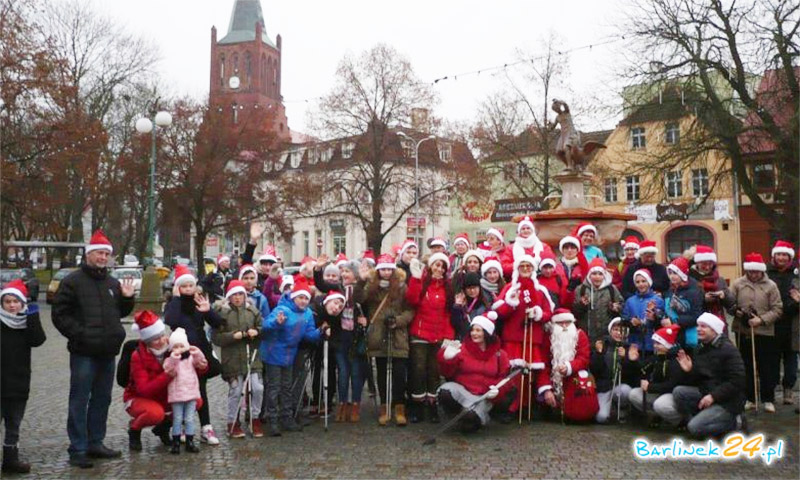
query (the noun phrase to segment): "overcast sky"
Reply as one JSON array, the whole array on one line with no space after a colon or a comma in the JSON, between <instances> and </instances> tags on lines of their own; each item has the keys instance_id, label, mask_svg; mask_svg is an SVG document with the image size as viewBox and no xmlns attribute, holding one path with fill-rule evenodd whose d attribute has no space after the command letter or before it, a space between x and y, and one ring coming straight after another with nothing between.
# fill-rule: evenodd
<instances>
[{"instance_id":1,"label":"overcast sky","mask_svg":"<svg viewBox=\"0 0 800 480\"><path fill-rule=\"evenodd\" d=\"M517 61L516 50L537 51L541 41L552 29L565 39L564 51L590 45L598 46L569 53L571 93L566 93L564 84L555 85L555 95L577 103L598 95L606 102L617 102L621 84L615 75L615 61L625 48L617 27L621 20L621 0L544 1L540 0L519 0L469 1L441 0L386 2L371 0L311 1L291 0L287 1L261 0L267 31L273 41L279 32L283 41L282 89L291 129L306 132L307 113L315 98L329 91L337 64L346 53L359 53L381 42L389 44L408 57L419 77L427 82L449 75L433 87L441 100L434 114L452 121L470 121L474 116L477 105L486 95L503 87L507 81L502 70L469 75L453 76ZM117 20L132 33L150 38L159 48L161 60L156 68L174 94L205 98L209 92L210 28L216 25L219 39L226 35L234 0L91 0L98 10ZM580 111L573 111L580 129L613 128L620 115L581 118Z\"/></svg>"}]
</instances>

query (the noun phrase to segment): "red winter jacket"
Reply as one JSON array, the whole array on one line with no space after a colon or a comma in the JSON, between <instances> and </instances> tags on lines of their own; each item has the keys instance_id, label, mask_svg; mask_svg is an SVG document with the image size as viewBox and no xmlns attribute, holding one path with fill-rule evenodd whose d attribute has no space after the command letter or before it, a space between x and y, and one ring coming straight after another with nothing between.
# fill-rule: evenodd
<instances>
[{"instance_id":1,"label":"red winter jacket","mask_svg":"<svg viewBox=\"0 0 800 480\"><path fill-rule=\"evenodd\" d=\"M523 343L524 335L524 324L526 317L526 309L538 306L542 309L543 316L538 322L532 322L531 339L534 345L542 345L544 338L543 325L550 321L552 314L550 303L543 292L535 288L532 278L519 278L520 287L518 296L519 304L515 306L510 304L506 296L513 284L507 284L498 296L498 300L491 307L498 313L498 321L502 321L502 330L501 337L504 342L512 342Z\"/></svg>"},{"instance_id":2,"label":"red winter jacket","mask_svg":"<svg viewBox=\"0 0 800 480\"><path fill-rule=\"evenodd\" d=\"M551 299L556 303L556 307L571 308L572 303L566 304L564 300L567 300L569 295L567 289L568 283L564 274L563 271L555 270L552 276L548 278L540 274L537 278L540 285L544 286L550 293Z\"/></svg>"},{"instance_id":3,"label":"red winter jacket","mask_svg":"<svg viewBox=\"0 0 800 480\"><path fill-rule=\"evenodd\" d=\"M140 341L136 349L132 354L130 362L130 379L128 385L124 390L123 401L127 402L136 398L145 398L156 401L166 409L170 409L168 399L168 386L173 378L165 372L160 362L148 349L145 343Z\"/></svg>"},{"instance_id":4,"label":"red winter jacket","mask_svg":"<svg viewBox=\"0 0 800 480\"><path fill-rule=\"evenodd\" d=\"M507 353L500 348L500 343L496 342L488 346L484 352L470 337L462 341L462 348L458 355L448 361L444 357L444 348L439 350L437 355L441 374L448 380L461 384L471 393L475 395L483 395L488 391L490 386L495 385L503 379L510 371L510 363Z\"/></svg>"},{"instance_id":5,"label":"red winter jacket","mask_svg":"<svg viewBox=\"0 0 800 480\"><path fill-rule=\"evenodd\" d=\"M569 364L570 367L568 376L564 380L564 384L569 379L577 375L580 370L589 370L591 352L589 340L588 336L582 329L578 328L577 331L578 335L578 339L576 347L576 353L574 359ZM547 351L549 352L551 348L550 337L546 336L544 345ZM548 370L552 370L553 365L551 363L547 365Z\"/></svg>"},{"instance_id":6,"label":"red winter jacket","mask_svg":"<svg viewBox=\"0 0 800 480\"><path fill-rule=\"evenodd\" d=\"M447 306L447 294L445 284L445 279L432 279L424 295L422 295L422 285L423 281L412 276L408 284L405 297L408 304L416 310L410 326L410 335L432 343L438 343L445 339L452 339L456 336L450 321L450 313Z\"/></svg>"},{"instance_id":7,"label":"red winter jacket","mask_svg":"<svg viewBox=\"0 0 800 480\"><path fill-rule=\"evenodd\" d=\"M502 268L502 274L506 282L510 281L512 277L514 260L513 255L513 251L511 247L503 245L500 249L491 253L491 256L497 257L501 264Z\"/></svg>"},{"instance_id":8,"label":"red winter jacket","mask_svg":"<svg viewBox=\"0 0 800 480\"><path fill-rule=\"evenodd\" d=\"M617 287L618 290L622 291L623 280L626 274L628 269L638 260L634 259L623 258L613 270L612 275L612 284Z\"/></svg>"}]
</instances>

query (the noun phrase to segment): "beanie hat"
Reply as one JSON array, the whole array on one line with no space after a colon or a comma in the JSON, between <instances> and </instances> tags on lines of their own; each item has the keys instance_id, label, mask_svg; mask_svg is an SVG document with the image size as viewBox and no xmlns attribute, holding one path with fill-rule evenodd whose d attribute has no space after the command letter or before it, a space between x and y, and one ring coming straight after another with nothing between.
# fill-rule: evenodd
<instances>
[{"instance_id":1,"label":"beanie hat","mask_svg":"<svg viewBox=\"0 0 800 480\"><path fill-rule=\"evenodd\" d=\"M575 233L578 238L584 233L588 231L592 231L597 237L599 235L597 228L593 224L586 222L581 222L577 227Z\"/></svg>"},{"instance_id":2,"label":"beanie hat","mask_svg":"<svg viewBox=\"0 0 800 480\"><path fill-rule=\"evenodd\" d=\"M470 327L477 325L484 329L488 335L493 335L495 330L495 322L498 316L495 311L490 311L483 315L478 315L473 318L470 323Z\"/></svg>"},{"instance_id":3,"label":"beanie hat","mask_svg":"<svg viewBox=\"0 0 800 480\"><path fill-rule=\"evenodd\" d=\"M110 254L113 253L113 248L109 240L101 229L97 229L92 235L89 243L85 248L85 253L97 250L107 250Z\"/></svg>"},{"instance_id":4,"label":"beanie hat","mask_svg":"<svg viewBox=\"0 0 800 480\"><path fill-rule=\"evenodd\" d=\"M645 240L640 243L640 247L637 253L640 256L649 253L658 254L658 249L655 241L649 240Z\"/></svg>"},{"instance_id":5,"label":"beanie hat","mask_svg":"<svg viewBox=\"0 0 800 480\"><path fill-rule=\"evenodd\" d=\"M787 241L781 240L777 240L771 252L771 257L778 253L784 253L789 255L790 259L794 259L795 254L794 245Z\"/></svg>"},{"instance_id":6,"label":"beanie hat","mask_svg":"<svg viewBox=\"0 0 800 480\"><path fill-rule=\"evenodd\" d=\"M252 272L257 278L258 274L256 268L251 264L245 264L240 267L238 277L239 280L242 280L243 276L249 272Z\"/></svg>"},{"instance_id":7,"label":"beanie hat","mask_svg":"<svg viewBox=\"0 0 800 480\"><path fill-rule=\"evenodd\" d=\"M491 227L487 230L486 235L487 238L489 235L493 235L499 239L501 243L505 243L504 234L504 229L496 227Z\"/></svg>"},{"instance_id":8,"label":"beanie hat","mask_svg":"<svg viewBox=\"0 0 800 480\"><path fill-rule=\"evenodd\" d=\"M750 253L745 256L743 267L745 271L755 271L766 272L766 265L761 254L759 253Z\"/></svg>"},{"instance_id":9,"label":"beanie hat","mask_svg":"<svg viewBox=\"0 0 800 480\"><path fill-rule=\"evenodd\" d=\"M339 268L335 265L331 263L331 264L326 265L325 269L323 270L323 274L327 276L328 275L330 275L335 274L337 278L339 277L340 273Z\"/></svg>"},{"instance_id":10,"label":"beanie hat","mask_svg":"<svg viewBox=\"0 0 800 480\"><path fill-rule=\"evenodd\" d=\"M651 274L648 270L643 268L643 269L636 270L633 275L634 282L636 278L638 276L639 276L643 277L648 283L651 288L653 285L653 280Z\"/></svg>"},{"instance_id":11,"label":"beanie hat","mask_svg":"<svg viewBox=\"0 0 800 480\"><path fill-rule=\"evenodd\" d=\"M28 291L26 286L20 278L16 278L7 284L0 292L0 299L4 296L9 294L14 296L18 298L23 304L27 304Z\"/></svg>"},{"instance_id":12,"label":"beanie hat","mask_svg":"<svg viewBox=\"0 0 800 480\"><path fill-rule=\"evenodd\" d=\"M464 243L467 247L468 248L470 248L470 244L469 237L467 233L461 233L457 235L453 241L453 246L454 246L460 243Z\"/></svg>"},{"instance_id":13,"label":"beanie hat","mask_svg":"<svg viewBox=\"0 0 800 480\"><path fill-rule=\"evenodd\" d=\"M170 350L175 345L179 343L184 345L188 347L189 345L187 334L183 328L179 327L173 331L169 338L169 344Z\"/></svg>"},{"instance_id":14,"label":"beanie hat","mask_svg":"<svg viewBox=\"0 0 800 480\"><path fill-rule=\"evenodd\" d=\"M492 257L487 257L481 267L481 273L484 277L488 271L493 268L497 270L502 277L502 265L497 257L491 256Z\"/></svg>"},{"instance_id":15,"label":"beanie hat","mask_svg":"<svg viewBox=\"0 0 800 480\"><path fill-rule=\"evenodd\" d=\"M535 228L533 222L530 218L529 216L526 216L518 223L517 228L518 235L522 227L526 225L530 227L534 232L535 234Z\"/></svg>"},{"instance_id":16,"label":"beanie hat","mask_svg":"<svg viewBox=\"0 0 800 480\"><path fill-rule=\"evenodd\" d=\"M476 286L480 286L480 275L475 272L468 272L464 277L464 281L463 286L465 289L469 287Z\"/></svg>"},{"instance_id":17,"label":"beanie hat","mask_svg":"<svg viewBox=\"0 0 800 480\"><path fill-rule=\"evenodd\" d=\"M132 333L138 333L142 342L147 342L152 339L159 336L165 332L165 324L156 314L148 310L138 311L134 316L134 322L131 327Z\"/></svg>"},{"instance_id":18,"label":"beanie hat","mask_svg":"<svg viewBox=\"0 0 800 480\"><path fill-rule=\"evenodd\" d=\"M336 257L335 261L333 263L338 267L342 265L347 262L348 262L348 258L347 257L344 253L340 252Z\"/></svg>"},{"instance_id":19,"label":"beanie hat","mask_svg":"<svg viewBox=\"0 0 800 480\"><path fill-rule=\"evenodd\" d=\"M619 317L614 317L610 322L607 328L609 334L611 333L612 329L615 325L620 324L622 321L623 320Z\"/></svg>"},{"instance_id":20,"label":"beanie hat","mask_svg":"<svg viewBox=\"0 0 800 480\"><path fill-rule=\"evenodd\" d=\"M409 247L414 247L418 249L418 245L413 241L409 239L405 241L404 241L400 247L398 251L398 258L402 258L406 251Z\"/></svg>"},{"instance_id":21,"label":"beanie hat","mask_svg":"<svg viewBox=\"0 0 800 480\"><path fill-rule=\"evenodd\" d=\"M396 269L396 264L394 258L390 254L386 253L378 257L378 262L375 268L378 269Z\"/></svg>"},{"instance_id":22,"label":"beanie hat","mask_svg":"<svg viewBox=\"0 0 800 480\"><path fill-rule=\"evenodd\" d=\"M725 322L714 314L706 312L699 316L697 320L697 324L703 324L715 331L718 335L723 333L725 328Z\"/></svg>"},{"instance_id":23,"label":"beanie hat","mask_svg":"<svg viewBox=\"0 0 800 480\"><path fill-rule=\"evenodd\" d=\"M290 298L293 299L301 295L306 296L310 301L311 297L310 289L306 280L302 279L298 279L294 284Z\"/></svg>"},{"instance_id":24,"label":"beanie hat","mask_svg":"<svg viewBox=\"0 0 800 480\"><path fill-rule=\"evenodd\" d=\"M242 293L246 295L246 290L242 281L238 280L231 280L228 285L225 295L226 300L233 295L238 293Z\"/></svg>"},{"instance_id":25,"label":"beanie hat","mask_svg":"<svg viewBox=\"0 0 800 480\"><path fill-rule=\"evenodd\" d=\"M640 247L640 243L637 237L631 235L620 241L621 244L624 250L632 248L638 251Z\"/></svg>"},{"instance_id":26,"label":"beanie hat","mask_svg":"<svg viewBox=\"0 0 800 480\"><path fill-rule=\"evenodd\" d=\"M283 275L281 278L279 286L280 291L283 292L286 286L290 286L289 285L293 286L295 282L294 281L294 277L291 275Z\"/></svg>"},{"instance_id":27,"label":"beanie hat","mask_svg":"<svg viewBox=\"0 0 800 480\"><path fill-rule=\"evenodd\" d=\"M230 261L230 257L228 255L224 254L220 254L217 256L216 263L217 266L224 261Z\"/></svg>"},{"instance_id":28,"label":"beanie hat","mask_svg":"<svg viewBox=\"0 0 800 480\"><path fill-rule=\"evenodd\" d=\"M353 260L347 260L341 263L337 263L340 269L345 269L351 271L358 279L359 275L360 262Z\"/></svg>"},{"instance_id":29,"label":"beanie hat","mask_svg":"<svg viewBox=\"0 0 800 480\"><path fill-rule=\"evenodd\" d=\"M651 337L653 341L660 344L668 349L672 348L676 344L678 333L680 326L676 324L665 327L659 328Z\"/></svg>"},{"instance_id":30,"label":"beanie hat","mask_svg":"<svg viewBox=\"0 0 800 480\"><path fill-rule=\"evenodd\" d=\"M568 309L564 308L557 308L552 315L551 320L554 323L569 321L574 323L576 321L575 317L572 312Z\"/></svg>"},{"instance_id":31,"label":"beanie hat","mask_svg":"<svg viewBox=\"0 0 800 480\"><path fill-rule=\"evenodd\" d=\"M688 277L689 265L688 261L684 256L679 256L674 259L667 267L668 272L671 272L677 275L684 282L688 281Z\"/></svg>"},{"instance_id":32,"label":"beanie hat","mask_svg":"<svg viewBox=\"0 0 800 480\"><path fill-rule=\"evenodd\" d=\"M327 304L330 301L337 300L342 300L342 302L345 302L346 300L344 295L338 291L335 290L331 290L326 296L323 301L323 305Z\"/></svg>"},{"instance_id":33,"label":"beanie hat","mask_svg":"<svg viewBox=\"0 0 800 480\"><path fill-rule=\"evenodd\" d=\"M428 266L431 267L435 262L440 260L445 263L445 269L449 269L450 265L449 257L443 253L439 252L430 256L428 260Z\"/></svg>"},{"instance_id":34,"label":"beanie hat","mask_svg":"<svg viewBox=\"0 0 800 480\"><path fill-rule=\"evenodd\" d=\"M179 264L175 266L175 275L174 286L180 286L186 283L197 283L197 279L191 272L187 266Z\"/></svg>"},{"instance_id":35,"label":"beanie hat","mask_svg":"<svg viewBox=\"0 0 800 480\"><path fill-rule=\"evenodd\" d=\"M703 245L697 245L694 253L693 260L696 263L707 261L717 262L717 255L711 247Z\"/></svg>"},{"instance_id":36,"label":"beanie hat","mask_svg":"<svg viewBox=\"0 0 800 480\"><path fill-rule=\"evenodd\" d=\"M581 244L580 240L576 237L572 236L565 236L560 240L559 245L559 250L563 252L564 246L568 244L574 245L579 251L581 248Z\"/></svg>"}]
</instances>

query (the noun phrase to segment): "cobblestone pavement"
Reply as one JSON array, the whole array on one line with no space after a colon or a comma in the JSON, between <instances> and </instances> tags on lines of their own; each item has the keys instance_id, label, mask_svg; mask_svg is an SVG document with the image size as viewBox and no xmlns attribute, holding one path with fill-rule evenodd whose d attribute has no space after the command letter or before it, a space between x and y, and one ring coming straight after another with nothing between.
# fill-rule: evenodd
<instances>
[{"instance_id":1,"label":"cobblestone pavement","mask_svg":"<svg viewBox=\"0 0 800 480\"><path fill-rule=\"evenodd\" d=\"M430 424L411 425L403 429L377 426L375 407L364 401L362 422L357 425L332 424L326 434L319 420L300 433L286 434L282 437L230 441L221 437L222 445L215 447L203 445L201 454L172 456L148 430L143 435L144 451L131 453L127 448L127 415L123 409L121 389L116 386L108 423L107 446L124 451L121 459L100 462L91 470L74 469L68 465L66 424L69 371L65 339L52 326L49 307L42 304L43 321L48 338L44 346L34 350L32 393L22 428L21 453L34 467L28 478L293 478L297 477L338 478L520 478L686 478L699 479L738 478L798 478L798 419L793 407L778 405L778 414L750 416L753 430L767 434L766 444L773 444L779 438L784 440L784 457L767 468L759 460L711 461L644 461L634 459L632 445L635 438L643 436L653 443L669 443L674 435L669 429L643 431L637 422L608 426L562 426L559 422L539 421L526 426L494 424L477 435L465 437L457 433L445 434L434 446L422 446L422 441L437 427ZM209 384L213 421L219 433L224 429L224 399L226 387L221 380L212 380Z\"/></svg>"}]
</instances>

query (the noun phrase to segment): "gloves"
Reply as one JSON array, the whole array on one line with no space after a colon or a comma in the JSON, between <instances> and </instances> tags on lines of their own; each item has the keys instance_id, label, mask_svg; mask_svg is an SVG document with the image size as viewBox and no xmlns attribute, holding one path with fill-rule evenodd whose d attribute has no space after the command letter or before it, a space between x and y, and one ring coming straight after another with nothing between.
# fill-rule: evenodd
<instances>
[{"instance_id":1,"label":"gloves","mask_svg":"<svg viewBox=\"0 0 800 480\"><path fill-rule=\"evenodd\" d=\"M519 285L514 285L506 292L505 299L506 303L513 308L516 308L520 304L519 295Z\"/></svg>"},{"instance_id":2,"label":"gloves","mask_svg":"<svg viewBox=\"0 0 800 480\"><path fill-rule=\"evenodd\" d=\"M536 306L526 309L526 313L528 317L536 322L540 322L543 316L543 311L540 306L536 305Z\"/></svg>"},{"instance_id":3,"label":"gloves","mask_svg":"<svg viewBox=\"0 0 800 480\"><path fill-rule=\"evenodd\" d=\"M396 322L396 318L394 315L390 315L385 318L385 324L386 328L390 330L394 330L397 326Z\"/></svg>"},{"instance_id":4,"label":"gloves","mask_svg":"<svg viewBox=\"0 0 800 480\"><path fill-rule=\"evenodd\" d=\"M445 360L451 360L457 356L460 352L461 351L461 347L459 346L455 346L451 345L446 347L443 356Z\"/></svg>"},{"instance_id":5,"label":"gloves","mask_svg":"<svg viewBox=\"0 0 800 480\"><path fill-rule=\"evenodd\" d=\"M493 385L489 387L489 389L485 395L486 398L490 400L496 398L499 394L499 389L494 385Z\"/></svg>"},{"instance_id":6,"label":"gloves","mask_svg":"<svg viewBox=\"0 0 800 480\"><path fill-rule=\"evenodd\" d=\"M510 366L513 368L527 368L528 364L527 363L524 359L520 358L518 358L510 360Z\"/></svg>"},{"instance_id":7,"label":"gloves","mask_svg":"<svg viewBox=\"0 0 800 480\"><path fill-rule=\"evenodd\" d=\"M412 277L417 279L421 279L424 269L424 265L418 259L414 258L410 264L410 270Z\"/></svg>"}]
</instances>

